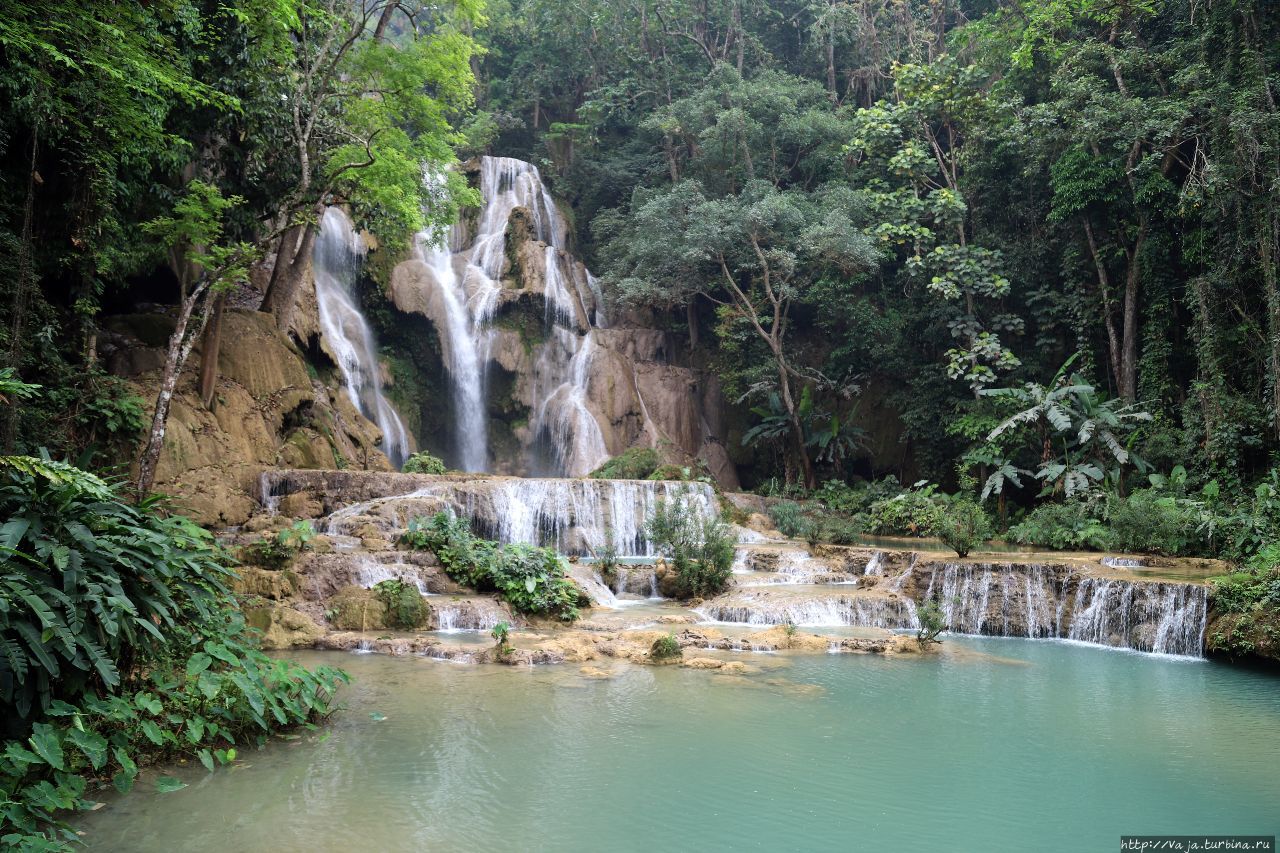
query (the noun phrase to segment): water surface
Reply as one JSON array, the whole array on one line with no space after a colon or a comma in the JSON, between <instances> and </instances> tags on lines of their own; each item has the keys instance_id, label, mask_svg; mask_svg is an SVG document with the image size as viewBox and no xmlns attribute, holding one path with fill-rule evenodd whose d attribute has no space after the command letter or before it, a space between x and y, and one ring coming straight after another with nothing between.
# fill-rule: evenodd
<instances>
[{"instance_id":1,"label":"water surface","mask_svg":"<svg viewBox=\"0 0 1280 853\"><path fill-rule=\"evenodd\" d=\"M589 680L573 665L527 669L465 666L428 660L307 652L298 660L341 665L356 679L325 738L312 737L242 752L242 766L208 775L197 765L176 770L191 786L166 796L152 793L148 776L133 795L114 798L82 822L90 850L168 851L671 850L801 849L1066 851L1116 849L1120 834L1273 834L1280 830L1280 679L1266 673L1049 641L951 638L937 660L841 656L737 655L762 670L745 678L674 668L616 667L612 680Z\"/></svg>"}]
</instances>

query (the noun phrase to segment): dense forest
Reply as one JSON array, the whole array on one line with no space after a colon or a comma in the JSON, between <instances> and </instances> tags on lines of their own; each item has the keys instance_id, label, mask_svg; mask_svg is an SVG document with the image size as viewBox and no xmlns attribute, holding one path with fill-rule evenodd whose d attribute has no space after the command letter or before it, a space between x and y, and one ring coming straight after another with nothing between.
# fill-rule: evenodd
<instances>
[{"instance_id":1,"label":"dense forest","mask_svg":"<svg viewBox=\"0 0 1280 853\"><path fill-rule=\"evenodd\" d=\"M984 480L1001 470L1025 503L1051 461L1053 491L1091 487L1134 467L1141 478L1183 465L1194 488L1215 479L1226 492L1249 488L1269 471L1280 434L1280 286L1277 282L1276 12L1268 4L1237 2L664 2L494 3L485 8L372 4L358 13L339 4L169 2L144 6L18 6L5 19L4 127L5 365L47 392L3 424L6 446L126 458L148 409L98 367L98 318L128 302L194 297L192 326L201 326L254 260L270 251L301 256L317 204L343 200L393 249L426 222L451 220L465 187L422 202L421 168L489 150L533 159L572 207L578 245L604 277L611 300L687 332L696 356L715 367L741 409L748 480L805 484L890 472L955 485L958 464ZM991 432L1009 416L1043 403L1057 375L1082 388L1034 429ZM293 296L288 264L276 264L265 308L287 318Z\"/></svg>"}]
</instances>

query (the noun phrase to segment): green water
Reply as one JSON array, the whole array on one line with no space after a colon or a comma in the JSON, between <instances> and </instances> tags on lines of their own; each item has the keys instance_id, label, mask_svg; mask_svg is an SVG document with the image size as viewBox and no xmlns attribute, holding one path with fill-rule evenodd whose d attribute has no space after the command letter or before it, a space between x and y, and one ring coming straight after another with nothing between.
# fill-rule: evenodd
<instances>
[{"instance_id":1,"label":"green water","mask_svg":"<svg viewBox=\"0 0 1280 853\"><path fill-rule=\"evenodd\" d=\"M617 667L613 680L588 680L573 665L522 669L328 653L300 653L300 660L341 664L356 678L326 739L306 739L245 753L241 767L208 775L198 766L177 769L191 786L174 794L150 794L148 780L81 822L90 850L150 851L693 850L1077 851L1115 850L1120 834L1273 834L1280 830L1280 678L1203 662L1178 661L1051 642L954 638L936 661L848 656L739 655L764 670L745 678L675 668Z\"/></svg>"}]
</instances>

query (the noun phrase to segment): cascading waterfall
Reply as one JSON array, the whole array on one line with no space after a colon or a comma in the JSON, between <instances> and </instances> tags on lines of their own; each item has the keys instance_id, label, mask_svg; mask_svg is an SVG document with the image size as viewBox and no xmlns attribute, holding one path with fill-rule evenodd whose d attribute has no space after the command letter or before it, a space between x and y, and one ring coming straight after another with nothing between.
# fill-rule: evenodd
<instances>
[{"instance_id":1,"label":"cascading waterfall","mask_svg":"<svg viewBox=\"0 0 1280 853\"><path fill-rule=\"evenodd\" d=\"M516 542L549 546L566 555L593 555L609 545L622 556L654 556L658 550L644 530L659 501L683 500L691 513L708 519L719 515L719 504L714 491L709 484L660 481L494 477L465 480L441 480L407 494L349 504L329 515L322 527L328 535L349 535L370 522L394 537L405 528L413 515L431 514L442 504L459 516L469 519L479 534L502 543Z\"/></svg>"},{"instance_id":2,"label":"cascading waterfall","mask_svg":"<svg viewBox=\"0 0 1280 853\"><path fill-rule=\"evenodd\" d=\"M592 362L599 347L594 329L605 326L599 285L590 273L564 255L568 229L535 165L512 158L483 156L480 167L480 188L484 203L468 246L459 227L452 232L452 251L443 238L424 233L417 240L419 257L431 271L443 305L443 328L438 329L444 347L453 404L458 466L472 472L489 471L486 374L492 351L493 331L491 324L502 289L500 281L506 257L506 233L510 217L518 207L528 210L534 238L544 244L545 340L534 358L534 412L530 426L540 457L533 466L548 474L584 476L608 458L602 430L586 403Z\"/></svg>"},{"instance_id":3,"label":"cascading waterfall","mask_svg":"<svg viewBox=\"0 0 1280 853\"><path fill-rule=\"evenodd\" d=\"M373 332L356 303L353 291L365 252L364 244L346 214L335 206L324 212L314 244L313 267L321 330L336 359L348 396L357 409L376 422L383 432L384 451L397 467L404 462L409 448L408 434L403 422L383 393Z\"/></svg>"}]
</instances>

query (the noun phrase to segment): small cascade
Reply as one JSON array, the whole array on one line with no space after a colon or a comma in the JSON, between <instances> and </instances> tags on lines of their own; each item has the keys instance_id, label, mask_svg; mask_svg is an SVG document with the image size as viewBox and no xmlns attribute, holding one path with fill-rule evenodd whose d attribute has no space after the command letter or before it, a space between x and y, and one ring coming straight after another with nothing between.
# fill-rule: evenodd
<instances>
[{"instance_id":1,"label":"small cascade","mask_svg":"<svg viewBox=\"0 0 1280 853\"><path fill-rule=\"evenodd\" d=\"M867 563L864 569L864 575L869 576L883 576L883 565L884 553L881 551L875 551Z\"/></svg>"},{"instance_id":2,"label":"small cascade","mask_svg":"<svg viewBox=\"0 0 1280 853\"><path fill-rule=\"evenodd\" d=\"M619 603L614 591L607 585L593 564L577 561L567 564L567 575L591 598L593 605L608 608L617 608Z\"/></svg>"},{"instance_id":3,"label":"small cascade","mask_svg":"<svg viewBox=\"0 0 1280 853\"><path fill-rule=\"evenodd\" d=\"M414 567L403 564L385 564L366 558L361 561L356 571L355 584L367 589L371 589L379 583L389 580L398 580L404 583L415 585L421 595L432 595Z\"/></svg>"},{"instance_id":4,"label":"small cascade","mask_svg":"<svg viewBox=\"0 0 1280 853\"><path fill-rule=\"evenodd\" d=\"M654 556L657 549L645 534L645 526L659 500L671 500L684 493L693 512L709 517L719 513L714 491L707 484L617 480L506 478L459 483L443 482L423 490L449 502L461 516L470 518L478 533L500 542L522 542L553 547L562 554L592 555L611 543L616 553L627 556Z\"/></svg>"},{"instance_id":5,"label":"small cascade","mask_svg":"<svg viewBox=\"0 0 1280 853\"><path fill-rule=\"evenodd\" d=\"M496 626L499 622L510 621L511 615L493 600L480 598L458 598L431 605L433 630L444 632L467 631L487 631Z\"/></svg>"},{"instance_id":6,"label":"small cascade","mask_svg":"<svg viewBox=\"0 0 1280 853\"><path fill-rule=\"evenodd\" d=\"M658 589L656 566L652 563L634 564L619 564L614 573L613 591L617 596L628 595L645 597L651 599L661 599Z\"/></svg>"},{"instance_id":7,"label":"small cascade","mask_svg":"<svg viewBox=\"0 0 1280 853\"><path fill-rule=\"evenodd\" d=\"M364 244L346 214L337 207L329 207L323 215L313 248L313 267L320 324L325 340L335 357L349 398L355 407L378 424L383 433L383 449L394 465L402 465L409 451L408 433L401 418L383 394L381 374L373 332L355 301L354 288L365 253Z\"/></svg>"},{"instance_id":8,"label":"small cascade","mask_svg":"<svg viewBox=\"0 0 1280 853\"><path fill-rule=\"evenodd\" d=\"M920 572L932 570L920 600L937 600L950 630L968 634L1039 638L1057 638L1140 651L1201 657L1207 613L1207 591L1199 584L1102 578L1079 574L1069 566L950 563L924 568Z\"/></svg>"},{"instance_id":9,"label":"small cascade","mask_svg":"<svg viewBox=\"0 0 1280 853\"><path fill-rule=\"evenodd\" d=\"M1199 585L1160 582L1142 583L1085 577L1078 584L1073 604L1073 616L1066 637L1073 640L1172 655L1202 656L1207 611L1207 590Z\"/></svg>"},{"instance_id":10,"label":"small cascade","mask_svg":"<svg viewBox=\"0 0 1280 853\"><path fill-rule=\"evenodd\" d=\"M1145 563L1142 559L1107 556L1103 556L1100 561L1101 565L1111 568L1139 568L1144 567Z\"/></svg>"},{"instance_id":11,"label":"small cascade","mask_svg":"<svg viewBox=\"0 0 1280 853\"><path fill-rule=\"evenodd\" d=\"M284 484L270 474L267 469L259 474L258 486L259 490L259 500L265 512L270 516L278 516L280 500L285 494Z\"/></svg>"},{"instance_id":12,"label":"small cascade","mask_svg":"<svg viewBox=\"0 0 1280 853\"><path fill-rule=\"evenodd\" d=\"M813 594L773 594L763 591L731 594L706 603L696 611L709 621L755 625L776 625L791 624L807 627L828 627L851 626L890 629L914 629L919 627L915 609L909 600L899 597L852 594L831 595Z\"/></svg>"}]
</instances>

